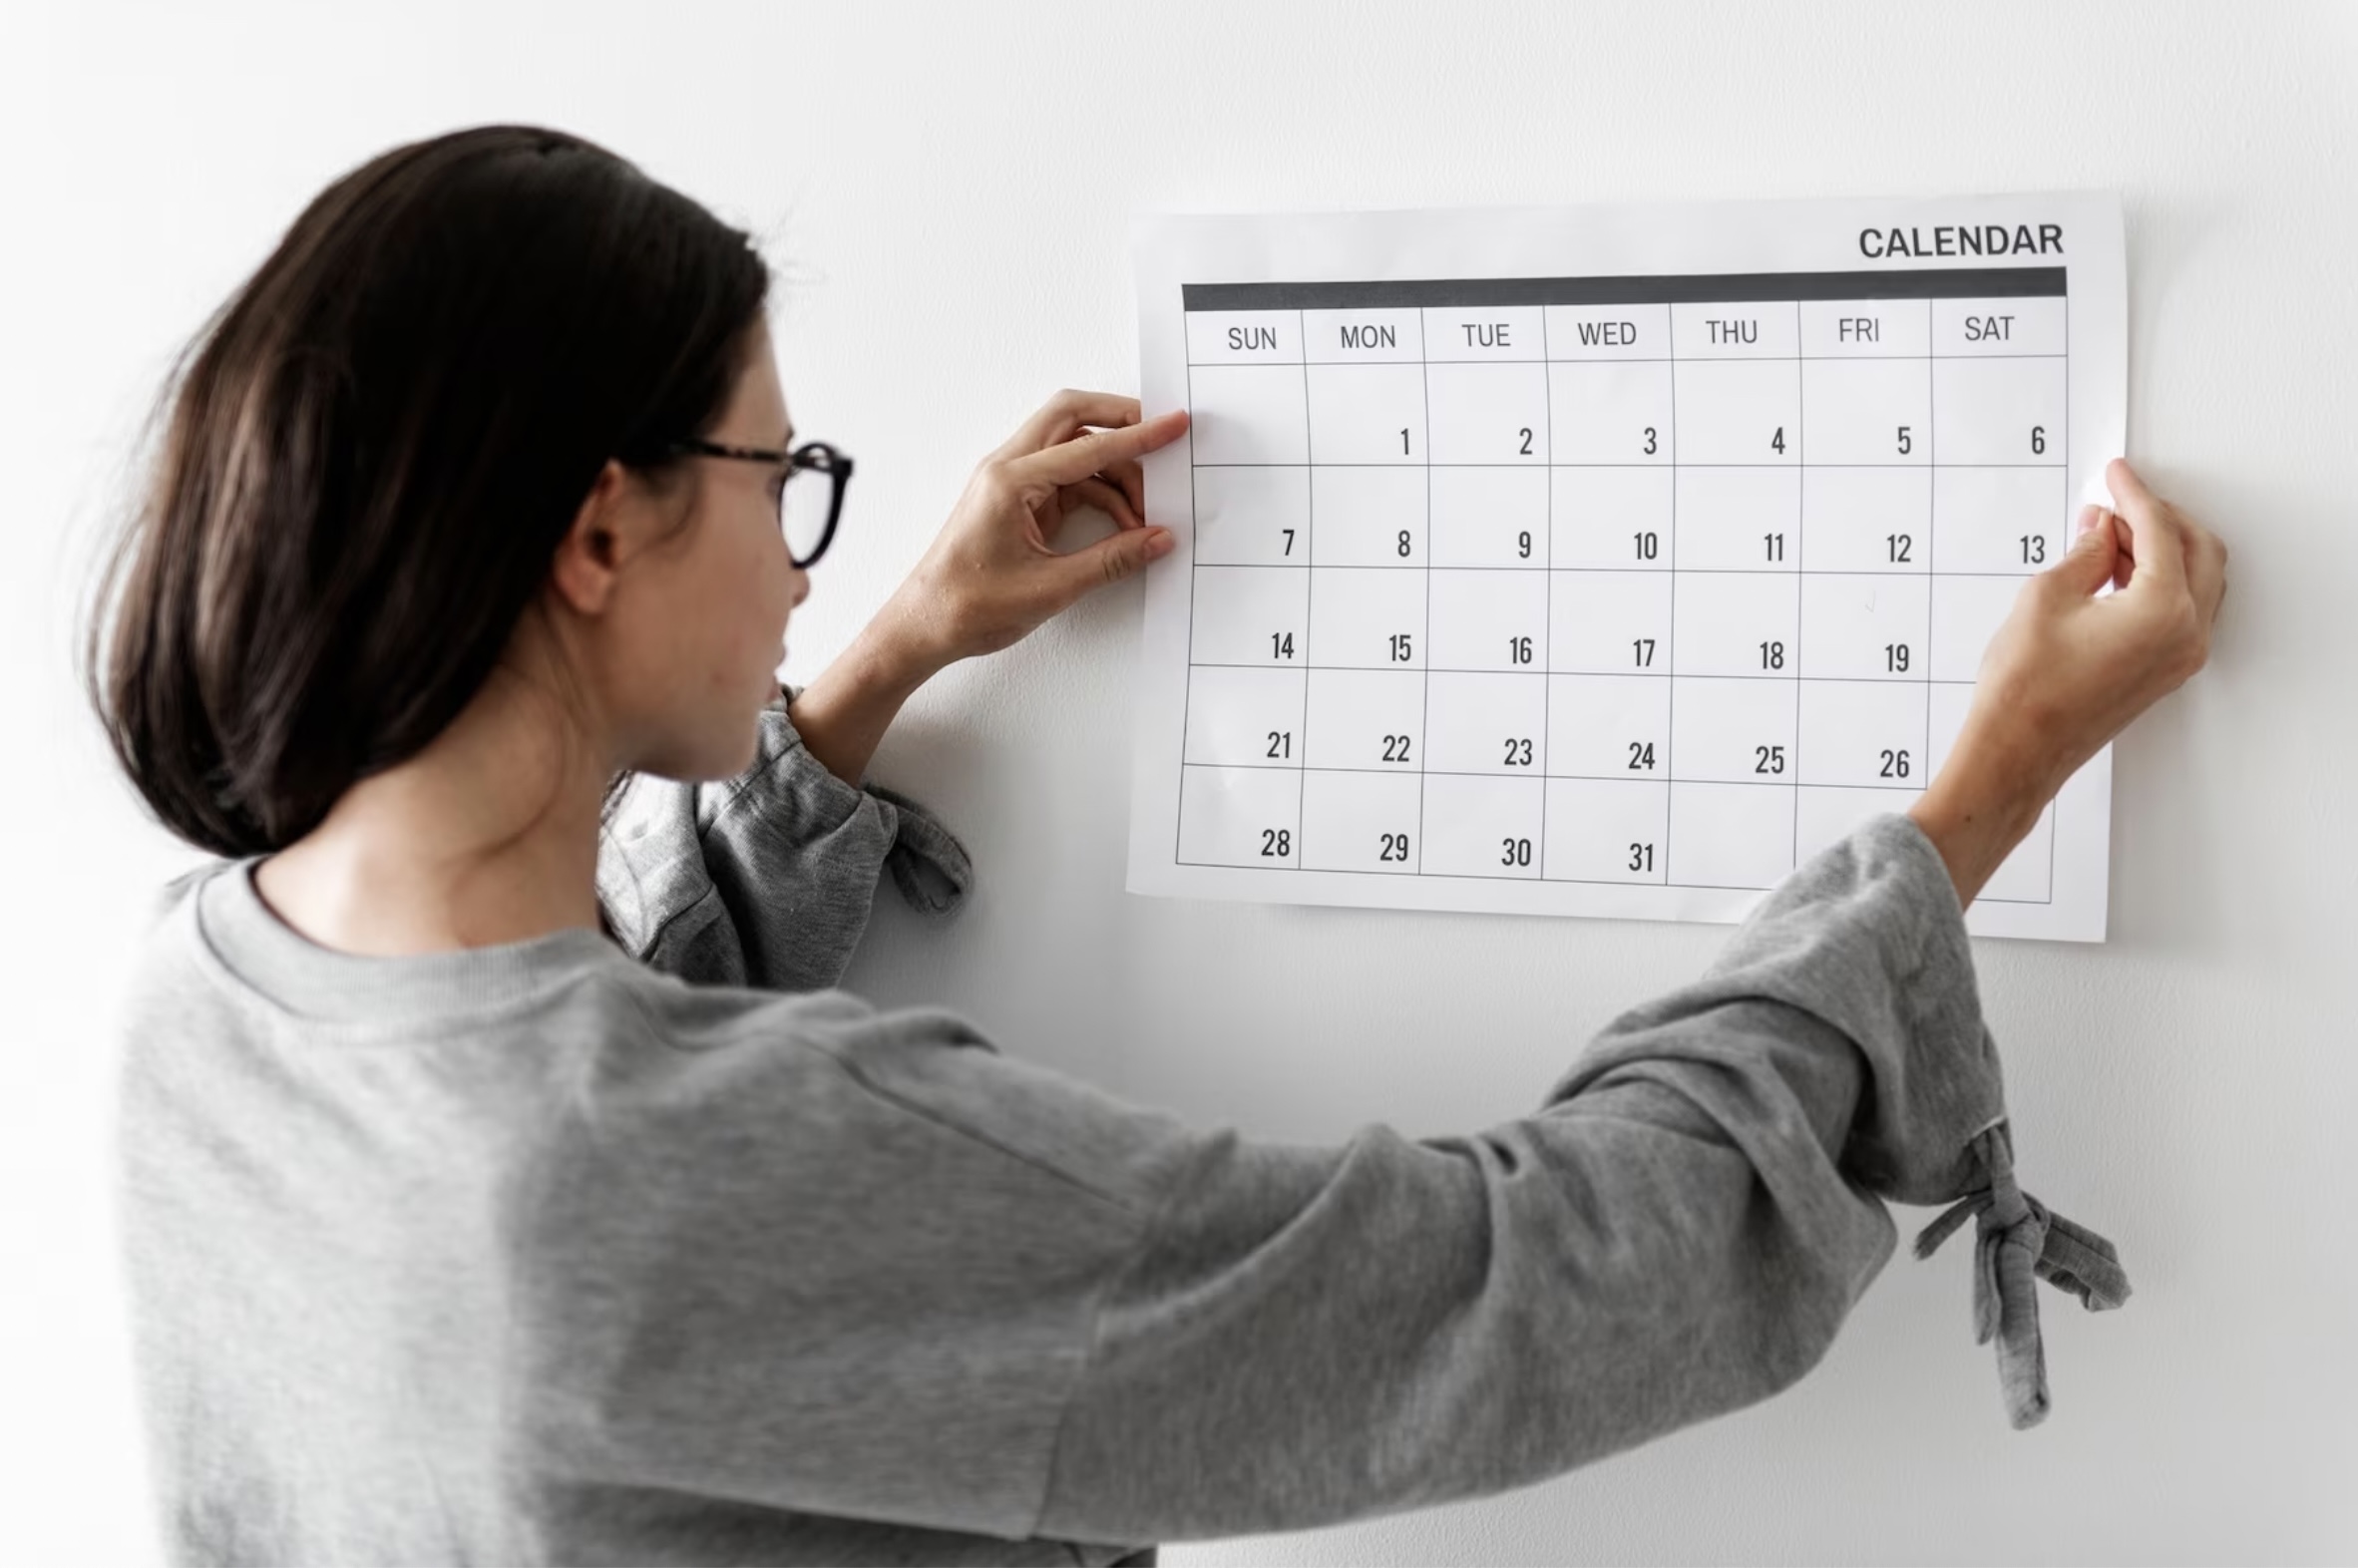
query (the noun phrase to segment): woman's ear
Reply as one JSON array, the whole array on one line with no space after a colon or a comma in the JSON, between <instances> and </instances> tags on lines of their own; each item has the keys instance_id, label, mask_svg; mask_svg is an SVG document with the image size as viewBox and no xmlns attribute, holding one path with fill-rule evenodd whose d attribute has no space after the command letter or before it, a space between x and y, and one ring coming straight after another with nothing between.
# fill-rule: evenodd
<instances>
[{"instance_id":1,"label":"woman's ear","mask_svg":"<svg viewBox=\"0 0 2358 1568\"><path fill-rule=\"evenodd\" d=\"M630 481L619 462L609 459L602 467L556 552L551 573L552 585L565 601L581 614L602 613L613 591L620 561L626 553L623 532Z\"/></svg>"}]
</instances>

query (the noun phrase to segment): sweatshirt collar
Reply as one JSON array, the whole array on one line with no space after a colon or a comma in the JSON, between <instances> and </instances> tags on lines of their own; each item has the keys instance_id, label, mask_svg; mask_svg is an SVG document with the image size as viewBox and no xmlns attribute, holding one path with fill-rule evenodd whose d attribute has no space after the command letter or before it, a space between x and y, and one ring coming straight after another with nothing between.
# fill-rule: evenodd
<instances>
[{"instance_id":1,"label":"sweatshirt collar","mask_svg":"<svg viewBox=\"0 0 2358 1568\"><path fill-rule=\"evenodd\" d=\"M196 916L199 941L238 981L280 1010L308 1019L411 1025L517 1009L597 967L630 961L606 937L589 928L565 928L517 943L398 957L353 955L319 945L288 926L262 899L252 880L262 856L229 862L197 888Z\"/></svg>"}]
</instances>

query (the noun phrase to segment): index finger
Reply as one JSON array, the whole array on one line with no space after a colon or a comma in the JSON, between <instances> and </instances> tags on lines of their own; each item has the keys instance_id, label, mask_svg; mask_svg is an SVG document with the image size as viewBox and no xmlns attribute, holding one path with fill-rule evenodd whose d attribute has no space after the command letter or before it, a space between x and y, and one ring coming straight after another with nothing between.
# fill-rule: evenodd
<instances>
[{"instance_id":1,"label":"index finger","mask_svg":"<svg viewBox=\"0 0 2358 1568\"><path fill-rule=\"evenodd\" d=\"M2184 538L2162 503L2154 495L2124 459L2115 458L2106 470L2107 483L2116 501L2118 514L2128 523L2132 536L2134 566L2130 581L2131 589L2148 574L2163 589L2182 588L2185 581Z\"/></svg>"},{"instance_id":2,"label":"index finger","mask_svg":"<svg viewBox=\"0 0 2358 1568\"><path fill-rule=\"evenodd\" d=\"M1022 423L994 455L1009 460L1063 440L1088 426L1127 426L1137 423L1142 413L1137 398L1111 393L1067 389L1056 393Z\"/></svg>"},{"instance_id":3,"label":"index finger","mask_svg":"<svg viewBox=\"0 0 2358 1568\"><path fill-rule=\"evenodd\" d=\"M1185 431L1189 417L1184 410L1173 410L1137 424L1091 431L1076 438L1009 461L1008 472L1023 483L1054 486L1068 484L1101 472L1110 465L1137 458L1171 443Z\"/></svg>"}]
</instances>

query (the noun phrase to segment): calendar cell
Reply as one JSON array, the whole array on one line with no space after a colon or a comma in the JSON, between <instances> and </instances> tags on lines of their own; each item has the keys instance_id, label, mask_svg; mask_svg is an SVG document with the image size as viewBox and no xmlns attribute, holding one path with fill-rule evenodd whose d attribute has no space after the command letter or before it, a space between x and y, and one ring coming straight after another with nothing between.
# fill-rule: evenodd
<instances>
[{"instance_id":1,"label":"calendar cell","mask_svg":"<svg viewBox=\"0 0 2358 1568\"><path fill-rule=\"evenodd\" d=\"M1673 365L1667 360L1600 361L1548 365L1551 461L1561 465L1620 464L1667 467L1674 460Z\"/></svg>"},{"instance_id":2,"label":"calendar cell","mask_svg":"<svg viewBox=\"0 0 2358 1568\"><path fill-rule=\"evenodd\" d=\"M1768 677L1788 681L1798 673L1799 594L1794 577L1740 573L1682 573L1675 578L1675 646L1671 669L1676 676Z\"/></svg>"},{"instance_id":3,"label":"calendar cell","mask_svg":"<svg viewBox=\"0 0 2358 1568\"><path fill-rule=\"evenodd\" d=\"M1546 765L1550 775L1620 780L1666 779L1670 774L1671 681L1658 675L1559 676L1549 678Z\"/></svg>"},{"instance_id":4,"label":"calendar cell","mask_svg":"<svg viewBox=\"0 0 2358 1568\"><path fill-rule=\"evenodd\" d=\"M1809 573L1801 576L1798 672L1803 678L1906 682L1920 685L1927 678L1930 580L1924 576L1901 577L1884 574L1846 575Z\"/></svg>"},{"instance_id":5,"label":"calendar cell","mask_svg":"<svg viewBox=\"0 0 2358 1568\"><path fill-rule=\"evenodd\" d=\"M1201 666L1189 670L1184 761L1189 763L1290 768L1300 768L1304 759L1304 670Z\"/></svg>"},{"instance_id":6,"label":"calendar cell","mask_svg":"<svg viewBox=\"0 0 2358 1568\"><path fill-rule=\"evenodd\" d=\"M1799 352L1806 358L1927 358L1930 354L1930 313L1928 300L1873 299L1869 300L1806 300L1799 303Z\"/></svg>"},{"instance_id":7,"label":"calendar cell","mask_svg":"<svg viewBox=\"0 0 2358 1568\"><path fill-rule=\"evenodd\" d=\"M1535 777L1545 771L1548 728L1548 679L1543 674L1480 674L1436 670L1429 675L1425 716L1430 748L1424 764L1429 771Z\"/></svg>"},{"instance_id":8,"label":"calendar cell","mask_svg":"<svg viewBox=\"0 0 2358 1568\"><path fill-rule=\"evenodd\" d=\"M1671 770L1673 779L1753 784L1791 784L1794 780L1797 692L1794 681L1681 677L1674 681L1671 702Z\"/></svg>"},{"instance_id":9,"label":"calendar cell","mask_svg":"<svg viewBox=\"0 0 2358 1568\"><path fill-rule=\"evenodd\" d=\"M1544 466L1548 460L1548 386L1546 365L1535 362L1427 364L1424 370L1433 464L1498 464Z\"/></svg>"},{"instance_id":10,"label":"calendar cell","mask_svg":"<svg viewBox=\"0 0 2358 1568\"><path fill-rule=\"evenodd\" d=\"M1186 319L1189 363L1196 366L1259 362L1300 364L1303 359L1300 310L1285 309L1262 311L1214 311L1188 312Z\"/></svg>"},{"instance_id":11,"label":"calendar cell","mask_svg":"<svg viewBox=\"0 0 2358 1568\"><path fill-rule=\"evenodd\" d=\"M1388 777L1378 773L1310 771L1302 774L1303 826L1302 864L1306 869L1361 872L1414 874L1418 867L1422 778L1412 775Z\"/></svg>"},{"instance_id":12,"label":"calendar cell","mask_svg":"<svg viewBox=\"0 0 2358 1568\"><path fill-rule=\"evenodd\" d=\"M1392 466L1343 466L1322 464L1310 470L1312 565L1321 568L1338 566L1423 570L1427 564L1427 480L1423 469Z\"/></svg>"},{"instance_id":13,"label":"calendar cell","mask_svg":"<svg viewBox=\"0 0 2358 1568\"><path fill-rule=\"evenodd\" d=\"M1430 469L1431 563L1434 567L1544 569L1550 563L1549 514L1550 475L1543 469L1441 466Z\"/></svg>"},{"instance_id":14,"label":"calendar cell","mask_svg":"<svg viewBox=\"0 0 2358 1568\"><path fill-rule=\"evenodd\" d=\"M1429 362L1460 361L1540 361L1546 357L1544 307L1536 305L1426 307L1423 312L1425 359Z\"/></svg>"},{"instance_id":15,"label":"calendar cell","mask_svg":"<svg viewBox=\"0 0 2358 1568\"><path fill-rule=\"evenodd\" d=\"M1795 846L1797 863L1802 863L1842 839L1876 815L1905 812L1921 792L1916 790L1831 788L1803 785L1796 792Z\"/></svg>"},{"instance_id":16,"label":"calendar cell","mask_svg":"<svg viewBox=\"0 0 2358 1568\"><path fill-rule=\"evenodd\" d=\"M1676 565L1679 571L1792 573L1798 569L1802 479L1799 470L1752 467L1681 468L1676 475Z\"/></svg>"},{"instance_id":17,"label":"calendar cell","mask_svg":"<svg viewBox=\"0 0 2358 1568\"><path fill-rule=\"evenodd\" d=\"M1552 880L1616 883L1662 884L1666 879L1669 841L1668 783L1581 779L1550 779L1546 785L1544 876Z\"/></svg>"},{"instance_id":18,"label":"calendar cell","mask_svg":"<svg viewBox=\"0 0 2358 1568\"><path fill-rule=\"evenodd\" d=\"M1416 364L1312 364L1305 369L1308 412L1307 457L1294 459L1322 464L1379 464L1420 465L1426 461L1426 431L1423 366Z\"/></svg>"},{"instance_id":19,"label":"calendar cell","mask_svg":"<svg viewBox=\"0 0 2358 1568\"><path fill-rule=\"evenodd\" d=\"M1794 866L1795 793L1791 786L1674 782L1670 787L1668 880L1675 885L1766 889L1775 886Z\"/></svg>"},{"instance_id":20,"label":"calendar cell","mask_svg":"<svg viewBox=\"0 0 2358 1568\"><path fill-rule=\"evenodd\" d=\"M1803 572L1881 573L1922 576L1932 567L1934 552L1934 472L1929 470L1874 467L1822 468L1812 465L1805 471L1801 493L1800 565Z\"/></svg>"},{"instance_id":21,"label":"calendar cell","mask_svg":"<svg viewBox=\"0 0 2358 1568\"><path fill-rule=\"evenodd\" d=\"M1423 356L1420 310L1413 308L1315 309L1302 312L1302 328L1307 360L1313 363L1344 362L1419 362Z\"/></svg>"},{"instance_id":22,"label":"calendar cell","mask_svg":"<svg viewBox=\"0 0 2358 1568\"><path fill-rule=\"evenodd\" d=\"M1933 578L1928 642L1931 652L1929 677L1935 681L1975 681L1986 646L2010 612L2024 585L2018 578L1957 576Z\"/></svg>"},{"instance_id":23,"label":"calendar cell","mask_svg":"<svg viewBox=\"0 0 2358 1568\"><path fill-rule=\"evenodd\" d=\"M1799 360L1681 360L1673 367L1677 462L1682 465L1795 465L1801 460L1801 440Z\"/></svg>"},{"instance_id":24,"label":"calendar cell","mask_svg":"<svg viewBox=\"0 0 2358 1568\"><path fill-rule=\"evenodd\" d=\"M2062 467L2066 459L2066 362L2061 358L2008 357L1979 359L1939 359L1933 364L1934 458L1938 465L1988 464Z\"/></svg>"},{"instance_id":25,"label":"calendar cell","mask_svg":"<svg viewBox=\"0 0 2358 1568\"><path fill-rule=\"evenodd\" d=\"M1198 467L1193 472L1196 565L1303 566L1311 560L1311 470L1296 466Z\"/></svg>"},{"instance_id":26,"label":"calendar cell","mask_svg":"<svg viewBox=\"0 0 2358 1568\"><path fill-rule=\"evenodd\" d=\"M2062 295L1976 299L1937 299L1932 301L1933 353L1943 356L2065 355L2067 302Z\"/></svg>"},{"instance_id":27,"label":"calendar cell","mask_svg":"<svg viewBox=\"0 0 2358 1568\"><path fill-rule=\"evenodd\" d=\"M1421 669L1426 666L1426 575L1380 568L1318 568L1308 597L1312 662L1327 667L1402 668Z\"/></svg>"},{"instance_id":28,"label":"calendar cell","mask_svg":"<svg viewBox=\"0 0 2358 1568\"><path fill-rule=\"evenodd\" d=\"M1187 864L1287 868L1298 866L1303 772L1293 769L1190 766L1182 767L1177 858Z\"/></svg>"},{"instance_id":29,"label":"calendar cell","mask_svg":"<svg viewBox=\"0 0 2358 1568\"><path fill-rule=\"evenodd\" d=\"M1548 356L1551 361L1666 360L1671 356L1670 307L1663 303L1634 303L1626 304L1559 304L1546 306L1545 325Z\"/></svg>"},{"instance_id":30,"label":"calendar cell","mask_svg":"<svg viewBox=\"0 0 2358 1568\"><path fill-rule=\"evenodd\" d=\"M1556 566L1596 569L1668 572L1674 567L1674 473L1667 468L1600 467L1553 469L1549 475L1552 524L1551 559Z\"/></svg>"},{"instance_id":31,"label":"calendar cell","mask_svg":"<svg viewBox=\"0 0 2358 1568\"><path fill-rule=\"evenodd\" d=\"M1678 360L1744 358L1793 359L1799 354L1797 306L1789 301L1674 302L1671 306L1673 353ZM1682 364L1681 375L1683 391L1685 372Z\"/></svg>"},{"instance_id":32,"label":"calendar cell","mask_svg":"<svg viewBox=\"0 0 2358 1568\"><path fill-rule=\"evenodd\" d=\"M1189 657L1192 664L1225 664L1297 666L1309 663L1308 623L1310 573L1305 569L1206 566L1195 569Z\"/></svg>"},{"instance_id":33,"label":"calendar cell","mask_svg":"<svg viewBox=\"0 0 2358 1568\"><path fill-rule=\"evenodd\" d=\"M1194 462L1199 466L1234 464L1303 464L1309 461L1303 369L1297 365L1234 364L1196 367L1189 372L1191 416L1189 430Z\"/></svg>"},{"instance_id":34,"label":"calendar cell","mask_svg":"<svg viewBox=\"0 0 2358 1568\"><path fill-rule=\"evenodd\" d=\"M1544 571L1435 570L1430 574L1428 634L1430 639L1429 662L1435 668L1536 673L1546 670L1549 623L1549 577Z\"/></svg>"},{"instance_id":35,"label":"calendar cell","mask_svg":"<svg viewBox=\"0 0 2358 1568\"><path fill-rule=\"evenodd\" d=\"M1798 780L1803 785L1875 787L1914 790L1927 779L1928 691L1924 682L1908 683L1805 680L1799 683L1797 734Z\"/></svg>"},{"instance_id":36,"label":"calendar cell","mask_svg":"<svg viewBox=\"0 0 2358 1568\"><path fill-rule=\"evenodd\" d=\"M1934 570L1939 573L2030 575L2050 566L2070 547L2073 509L2068 500L2066 471L2058 468L1981 467L1938 469L1933 476Z\"/></svg>"},{"instance_id":37,"label":"calendar cell","mask_svg":"<svg viewBox=\"0 0 2358 1568\"><path fill-rule=\"evenodd\" d=\"M1307 746L1301 754L1309 768L1417 772L1425 765L1426 676L1420 671L1313 669L1309 674L1303 725Z\"/></svg>"},{"instance_id":38,"label":"calendar cell","mask_svg":"<svg viewBox=\"0 0 2358 1568\"><path fill-rule=\"evenodd\" d=\"M1672 578L1670 574L1558 571L1551 573L1548 668L1557 672L1615 674L1646 673L1669 674L1672 660Z\"/></svg>"},{"instance_id":39,"label":"calendar cell","mask_svg":"<svg viewBox=\"0 0 2358 1568\"><path fill-rule=\"evenodd\" d=\"M1543 780L1432 775L1424 780L1420 869L1425 874L1536 880L1541 872L1545 798Z\"/></svg>"},{"instance_id":40,"label":"calendar cell","mask_svg":"<svg viewBox=\"0 0 2358 1568\"><path fill-rule=\"evenodd\" d=\"M1801 361L1801 404L1806 420L1806 462L1811 465L1859 465L1924 466L1931 461L1931 361L1927 359L1825 359Z\"/></svg>"}]
</instances>

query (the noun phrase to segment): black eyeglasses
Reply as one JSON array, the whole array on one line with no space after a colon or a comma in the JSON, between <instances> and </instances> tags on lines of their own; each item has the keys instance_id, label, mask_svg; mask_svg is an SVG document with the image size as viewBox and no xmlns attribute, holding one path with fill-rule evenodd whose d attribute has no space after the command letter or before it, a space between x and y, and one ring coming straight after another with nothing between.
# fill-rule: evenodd
<instances>
[{"instance_id":1,"label":"black eyeglasses","mask_svg":"<svg viewBox=\"0 0 2358 1568\"><path fill-rule=\"evenodd\" d=\"M696 439L673 442L666 451L675 455L698 455L784 466L785 476L779 492L779 522L795 567L806 570L824 554L838 526L845 490L853 469L852 459L826 443L814 441L792 450L732 446ZM819 480L825 479L824 495Z\"/></svg>"}]
</instances>

